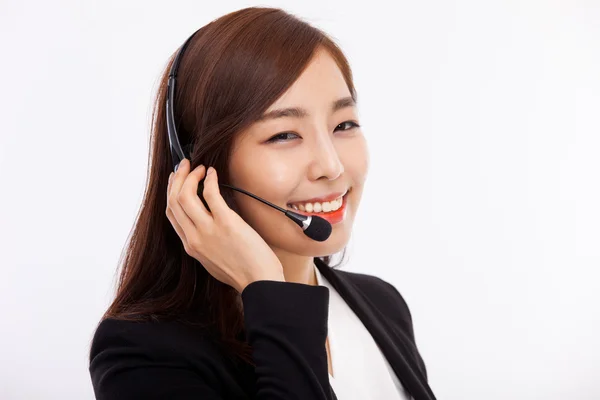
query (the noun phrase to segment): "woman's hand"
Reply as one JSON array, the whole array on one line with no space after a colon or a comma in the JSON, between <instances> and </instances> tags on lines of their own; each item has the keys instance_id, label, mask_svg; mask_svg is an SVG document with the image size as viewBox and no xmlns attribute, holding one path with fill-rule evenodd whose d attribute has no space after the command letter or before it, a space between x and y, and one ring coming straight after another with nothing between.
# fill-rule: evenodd
<instances>
[{"instance_id":1,"label":"woman's hand","mask_svg":"<svg viewBox=\"0 0 600 400\"><path fill-rule=\"evenodd\" d=\"M276 255L259 234L228 206L220 193L216 171L211 166L204 182L203 196L211 211L207 210L197 193L199 182L204 178L205 167L201 165L190 172L190 161L185 159L180 163L177 172L170 174L167 192L167 204L166 215L181 239L186 253L200 262L213 277L222 282L231 286L241 293L249 283L259 280L272 280L285 281L282 265Z\"/></svg>"}]
</instances>

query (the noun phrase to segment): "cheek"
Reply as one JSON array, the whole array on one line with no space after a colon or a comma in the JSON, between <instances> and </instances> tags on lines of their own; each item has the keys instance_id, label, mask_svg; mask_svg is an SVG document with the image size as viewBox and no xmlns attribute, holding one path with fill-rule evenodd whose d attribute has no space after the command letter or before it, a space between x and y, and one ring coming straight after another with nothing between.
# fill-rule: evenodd
<instances>
[{"instance_id":1,"label":"cheek","mask_svg":"<svg viewBox=\"0 0 600 400\"><path fill-rule=\"evenodd\" d=\"M291 160L282 152L274 152L256 145L252 146L240 146L240 149L233 154L230 160L229 168L230 174L230 182L234 185L267 199L277 201L278 198L289 195L284 190L289 189L290 182L295 182L297 178L297 172L296 163Z\"/></svg>"},{"instance_id":2,"label":"cheek","mask_svg":"<svg viewBox=\"0 0 600 400\"><path fill-rule=\"evenodd\" d=\"M345 166L345 171L351 181L351 184L356 187L362 187L368 174L370 159L367 143L364 136L360 135L351 142L344 151L344 158L343 162Z\"/></svg>"},{"instance_id":3,"label":"cheek","mask_svg":"<svg viewBox=\"0 0 600 400\"><path fill-rule=\"evenodd\" d=\"M293 190L292 184L295 180L294 171L288 164L267 155L255 153L246 155L239 153L230 160L230 181L232 185L245 190L265 200L284 208L289 195ZM233 190L233 194L240 216L244 219L257 231L263 231L262 226L280 216L286 218L282 213L245 194Z\"/></svg>"}]
</instances>

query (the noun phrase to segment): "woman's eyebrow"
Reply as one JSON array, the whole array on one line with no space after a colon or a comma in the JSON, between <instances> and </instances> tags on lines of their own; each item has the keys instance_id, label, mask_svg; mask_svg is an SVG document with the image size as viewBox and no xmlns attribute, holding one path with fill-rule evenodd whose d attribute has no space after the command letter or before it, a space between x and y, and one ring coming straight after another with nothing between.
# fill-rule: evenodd
<instances>
[{"instance_id":1,"label":"woman's eyebrow","mask_svg":"<svg viewBox=\"0 0 600 400\"><path fill-rule=\"evenodd\" d=\"M262 115L257 121L262 121L286 117L303 118L310 114L305 109L298 107L289 107L291 108L276 109L268 112ZM344 108L357 106L355 100L350 96L338 99L332 103L331 110L332 113Z\"/></svg>"}]
</instances>

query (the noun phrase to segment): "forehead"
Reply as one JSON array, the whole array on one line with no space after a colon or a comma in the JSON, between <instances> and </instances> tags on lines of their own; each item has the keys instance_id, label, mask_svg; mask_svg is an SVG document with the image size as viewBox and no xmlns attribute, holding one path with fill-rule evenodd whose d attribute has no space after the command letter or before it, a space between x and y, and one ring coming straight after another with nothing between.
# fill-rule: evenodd
<instances>
[{"instance_id":1,"label":"forehead","mask_svg":"<svg viewBox=\"0 0 600 400\"><path fill-rule=\"evenodd\" d=\"M305 70L285 93L268 108L266 112L283 107L294 106L303 106L304 108L311 109L329 107L331 102L340 98L350 96L350 92L348 88L342 73L335 61L325 49L319 49L315 54Z\"/></svg>"}]
</instances>

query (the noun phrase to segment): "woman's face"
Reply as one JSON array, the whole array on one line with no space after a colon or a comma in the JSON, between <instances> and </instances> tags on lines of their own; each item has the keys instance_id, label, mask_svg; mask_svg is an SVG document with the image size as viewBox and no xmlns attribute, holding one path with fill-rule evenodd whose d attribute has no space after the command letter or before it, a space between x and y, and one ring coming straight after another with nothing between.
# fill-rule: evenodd
<instances>
[{"instance_id":1,"label":"woman's face","mask_svg":"<svg viewBox=\"0 0 600 400\"><path fill-rule=\"evenodd\" d=\"M258 201L238 192L234 194L241 216L261 235L274 251L314 257L318 257L338 253L348 243L355 215L359 205L368 168L368 152L366 142L360 127L354 127L353 122L360 124L356 107L351 100L350 93L342 74L332 57L324 50L320 50L299 78L265 113L288 108L298 108L306 112L289 112L268 116L255 123L236 138L230 160L230 181L232 185L244 189L285 209L292 209L304 214L318 215L330 221L333 229L330 237L325 242L317 242L304 235L303 230L280 212Z\"/></svg>"}]
</instances>

